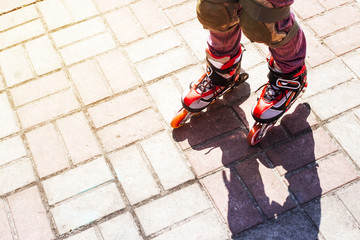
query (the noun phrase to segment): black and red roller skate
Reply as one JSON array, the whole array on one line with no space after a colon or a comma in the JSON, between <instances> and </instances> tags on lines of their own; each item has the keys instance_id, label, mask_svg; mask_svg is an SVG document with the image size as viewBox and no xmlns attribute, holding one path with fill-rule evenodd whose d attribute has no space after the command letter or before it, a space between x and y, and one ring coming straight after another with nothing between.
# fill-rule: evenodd
<instances>
[{"instance_id":1,"label":"black and red roller skate","mask_svg":"<svg viewBox=\"0 0 360 240\"><path fill-rule=\"evenodd\" d=\"M233 57L227 56L218 57L213 55L207 48L206 53L206 61L207 59L206 71L199 80L192 82L190 86L190 91L185 91L182 97L182 107L171 121L171 126L174 128L179 128L193 116L203 110L221 96L248 79L248 74L241 69L241 60L244 49L242 45L237 55Z\"/></svg>"},{"instance_id":2,"label":"black and red roller skate","mask_svg":"<svg viewBox=\"0 0 360 240\"><path fill-rule=\"evenodd\" d=\"M269 70L268 77L269 81L264 85L261 93L252 109L252 115L256 122L250 131L247 138L249 145L256 145L275 124L277 121L292 105L304 92L307 86L307 72L305 64L295 71L291 73L283 73L275 67L275 63L272 57L268 61Z\"/></svg>"}]
</instances>

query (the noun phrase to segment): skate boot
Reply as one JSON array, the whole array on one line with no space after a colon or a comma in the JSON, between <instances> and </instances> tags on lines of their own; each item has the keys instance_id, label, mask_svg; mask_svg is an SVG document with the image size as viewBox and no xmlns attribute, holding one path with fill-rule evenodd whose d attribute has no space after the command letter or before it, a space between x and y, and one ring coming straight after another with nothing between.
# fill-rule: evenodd
<instances>
[{"instance_id":1,"label":"skate boot","mask_svg":"<svg viewBox=\"0 0 360 240\"><path fill-rule=\"evenodd\" d=\"M241 47L238 54L232 58L228 56L218 57L214 56L207 48L206 53L206 58L207 62L206 67L206 72L201 76L199 80L195 81L190 84L190 90L184 92L181 100L183 106L172 120L171 125L174 129L180 127L194 115L200 112L224 94L240 84L248 78L248 74L241 69L242 52L245 50Z\"/></svg>"},{"instance_id":2,"label":"skate boot","mask_svg":"<svg viewBox=\"0 0 360 240\"><path fill-rule=\"evenodd\" d=\"M274 126L277 121L291 106L302 94L305 90L307 86L307 73L305 64L298 69L291 73L283 73L274 67L275 63L272 57L268 60L269 71L268 76L269 81L264 85L261 93L256 103L253 107L251 112L253 117L256 121L253 127L250 131L247 138L249 145L256 145L265 135L270 128Z\"/></svg>"}]
</instances>

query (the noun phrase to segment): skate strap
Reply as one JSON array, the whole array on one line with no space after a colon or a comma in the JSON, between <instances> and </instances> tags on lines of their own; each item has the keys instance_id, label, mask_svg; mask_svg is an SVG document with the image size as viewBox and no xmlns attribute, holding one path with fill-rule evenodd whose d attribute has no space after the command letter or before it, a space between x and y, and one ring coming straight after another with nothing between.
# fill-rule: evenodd
<instances>
[{"instance_id":1,"label":"skate strap","mask_svg":"<svg viewBox=\"0 0 360 240\"><path fill-rule=\"evenodd\" d=\"M208 60L208 63L206 67L206 73L209 78L210 79L212 84L218 86L227 86L229 82L229 81L217 72L217 70ZM226 74L229 74L230 70L229 72L224 73ZM215 68L216 70L214 70ZM235 71L235 68L234 69Z\"/></svg>"},{"instance_id":2,"label":"skate strap","mask_svg":"<svg viewBox=\"0 0 360 240\"><path fill-rule=\"evenodd\" d=\"M279 74L275 73L271 68L270 71L268 75L270 85L271 85L275 86L282 90L298 91L296 90L300 89L301 85L300 80L301 82L300 76L293 77L295 76L292 74ZM283 75L285 76L280 76Z\"/></svg>"},{"instance_id":3,"label":"skate strap","mask_svg":"<svg viewBox=\"0 0 360 240\"><path fill-rule=\"evenodd\" d=\"M290 8L289 6L280 8L268 8L264 6L253 0L239 0L240 3L248 14L254 19L261 22L272 23L277 22L289 16L290 12Z\"/></svg>"}]
</instances>

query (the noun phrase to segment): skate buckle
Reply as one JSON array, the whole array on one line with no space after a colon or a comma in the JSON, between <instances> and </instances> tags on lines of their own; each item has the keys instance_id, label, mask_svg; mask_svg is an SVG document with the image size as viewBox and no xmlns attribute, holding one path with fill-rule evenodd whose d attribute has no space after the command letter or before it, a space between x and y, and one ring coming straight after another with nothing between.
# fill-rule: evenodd
<instances>
[{"instance_id":1,"label":"skate buckle","mask_svg":"<svg viewBox=\"0 0 360 240\"><path fill-rule=\"evenodd\" d=\"M300 82L296 81L298 78L290 80L281 78L278 78L276 81L276 86L280 88L286 89L295 90L299 89L301 86Z\"/></svg>"}]
</instances>

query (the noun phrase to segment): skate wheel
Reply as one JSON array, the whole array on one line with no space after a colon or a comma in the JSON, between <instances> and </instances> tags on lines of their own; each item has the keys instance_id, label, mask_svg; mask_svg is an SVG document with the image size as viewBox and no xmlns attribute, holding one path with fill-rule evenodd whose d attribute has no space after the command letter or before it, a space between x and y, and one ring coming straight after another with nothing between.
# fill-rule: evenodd
<instances>
[{"instance_id":1,"label":"skate wheel","mask_svg":"<svg viewBox=\"0 0 360 240\"><path fill-rule=\"evenodd\" d=\"M189 113L186 109L182 108L175 116L172 120L171 123L171 127L174 128L178 128L182 126L184 124Z\"/></svg>"},{"instance_id":2,"label":"skate wheel","mask_svg":"<svg viewBox=\"0 0 360 240\"><path fill-rule=\"evenodd\" d=\"M256 123L253 127L249 132L248 136L247 137L247 141L249 145L253 146L260 142L260 140L263 138L259 137L261 130L262 127L261 124Z\"/></svg>"}]
</instances>

